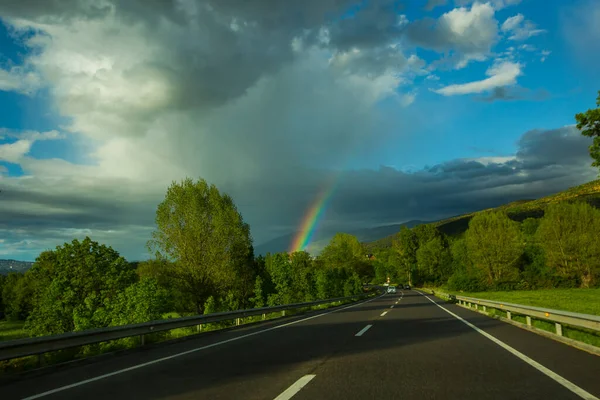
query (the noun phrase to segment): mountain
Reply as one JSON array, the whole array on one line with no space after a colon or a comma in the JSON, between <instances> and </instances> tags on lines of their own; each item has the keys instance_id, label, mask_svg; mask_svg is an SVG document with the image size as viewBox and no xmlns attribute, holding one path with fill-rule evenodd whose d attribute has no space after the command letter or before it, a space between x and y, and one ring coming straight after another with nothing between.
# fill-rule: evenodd
<instances>
[{"instance_id":1,"label":"mountain","mask_svg":"<svg viewBox=\"0 0 600 400\"><path fill-rule=\"evenodd\" d=\"M33 262L27 262L23 261L11 260L0 259L0 274L6 275L10 272L24 272L28 270L33 264Z\"/></svg>"},{"instance_id":2,"label":"mountain","mask_svg":"<svg viewBox=\"0 0 600 400\"><path fill-rule=\"evenodd\" d=\"M544 215L544 211L547 206L551 204L568 201L584 201L596 208L600 208L600 180L595 180L585 184L573 187L561 192L556 193L539 199L529 200L520 200L505 204L497 207L460 215L452 217L432 223L442 232L451 236L459 235L465 232L472 217L478 214L496 210L503 210L512 220L521 222L527 218L540 218ZM370 247L390 247L393 237L393 235L366 244Z\"/></svg>"},{"instance_id":3,"label":"mountain","mask_svg":"<svg viewBox=\"0 0 600 400\"><path fill-rule=\"evenodd\" d=\"M425 221L412 220L399 224L384 225L371 228L365 228L346 232L357 237L360 242L371 242L394 234L399 231L401 226L406 226L411 228L419 224L430 223ZM255 246L254 251L256 255L260 254L265 255L269 252L274 253L288 251L291 243L296 234L287 234ZM317 232L308 246L306 250L313 254L318 254L329 242L336 232L331 231L327 232Z\"/></svg>"}]
</instances>

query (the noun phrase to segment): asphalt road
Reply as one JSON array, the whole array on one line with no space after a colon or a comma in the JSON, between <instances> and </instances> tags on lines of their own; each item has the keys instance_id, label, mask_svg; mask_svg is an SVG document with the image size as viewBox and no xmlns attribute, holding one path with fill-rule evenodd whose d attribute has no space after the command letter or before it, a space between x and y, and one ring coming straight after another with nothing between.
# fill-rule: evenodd
<instances>
[{"instance_id":1,"label":"asphalt road","mask_svg":"<svg viewBox=\"0 0 600 400\"><path fill-rule=\"evenodd\" d=\"M278 399L362 399L381 398L404 399L503 399L600 399L600 357L582 351L428 296L422 295L413 290L376 298L366 302L329 311L206 335L185 341L118 356L21 380L0 387L0 400L30 398L53 399Z\"/></svg>"}]
</instances>

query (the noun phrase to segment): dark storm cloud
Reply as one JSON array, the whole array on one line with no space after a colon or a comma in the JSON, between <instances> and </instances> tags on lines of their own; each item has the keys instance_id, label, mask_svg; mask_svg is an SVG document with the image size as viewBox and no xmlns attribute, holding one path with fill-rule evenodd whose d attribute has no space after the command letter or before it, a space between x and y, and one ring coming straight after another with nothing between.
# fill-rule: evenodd
<instances>
[{"instance_id":1,"label":"dark storm cloud","mask_svg":"<svg viewBox=\"0 0 600 400\"><path fill-rule=\"evenodd\" d=\"M515 101L520 100L539 101L545 100L550 97L550 93L544 89L532 90L521 87L495 87L489 95L476 98L476 100L485 102L506 101Z\"/></svg>"}]
</instances>

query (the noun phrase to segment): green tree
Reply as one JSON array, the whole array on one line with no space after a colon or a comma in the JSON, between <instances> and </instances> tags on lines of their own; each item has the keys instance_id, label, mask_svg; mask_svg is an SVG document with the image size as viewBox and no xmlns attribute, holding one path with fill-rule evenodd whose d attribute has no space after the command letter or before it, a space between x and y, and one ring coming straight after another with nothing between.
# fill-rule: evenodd
<instances>
[{"instance_id":1,"label":"green tree","mask_svg":"<svg viewBox=\"0 0 600 400\"><path fill-rule=\"evenodd\" d=\"M7 319L13 320L26 319L32 308L33 283L28 274L17 272L10 272L4 279L4 283L0 295L4 304L4 310Z\"/></svg>"},{"instance_id":2,"label":"green tree","mask_svg":"<svg viewBox=\"0 0 600 400\"><path fill-rule=\"evenodd\" d=\"M523 251L523 246L520 228L518 223L510 220L506 214L500 211L476 214L469 223L469 227L465 234L466 245L470 260L476 268L485 273L488 285L502 282L515 280L518 275L516 264Z\"/></svg>"},{"instance_id":3,"label":"green tree","mask_svg":"<svg viewBox=\"0 0 600 400\"><path fill-rule=\"evenodd\" d=\"M254 276L247 270L252 264L252 242L249 227L244 221L230 196L223 194L213 185L209 185L202 179L195 182L188 178L180 183L173 182L168 189L164 200L158 206L156 216L157 229L148 244L150 250L173 262L169 275L176 281L177 288L190 299L190 308L201 314L204 304L211 295L217 297L224 296L229 290L237 290L240 297L251 292Z\"/></svg>"},{"instance_id":4,"label":"green tree","mask_svg":"<svg viewBox=\"0 0 600 400\"><path fill-rule=\"evenodd\" d=\"M33 309L26 322L25 329L33 336L53 334L110 326L113 318L111 307L126 288L136 282L136 274L124 258L111 248L97 243L87 237L82 241L76 240L40 254L33 266L27 273L37 285L33 301Z\"/></svg>"},{"instance_id":5,"label":"green tree","mask_svg":"<svg viewBox=\"0 0 600 400\"><path fill-rule=\"evenodd\" d=\"M119 294L110 306L111 326L122 325L151 321L161 319L163 313L171 310L170 300L168 291L154 278L142 278L141 280L131 285Z\"/></svg>"},{"instance_id":6,"label":"green tree","mask_svg":"<svg viewBox=\"0 0 600 400\"><path fill-rule=\"evenodd\" d=\"M392 245L394 250L396 251L399 257L399 264L400 274L407 279L408 283L412 285L412 274L417 264L417 252L419 245L419 241L415 232L405 226L402 226L399 232L394 240Z\"/></svg>"},{"instance_id":7,"label":"green tree","mask_svg":"<svg viewBox=\"0 0 600 400\"><path fill-rule=\"evenodd\" d=\"M364 260L366 255L365 251L362 245L355 236L345 233L337 233L330 241L328 245L323 250L320 256L328 267L333 268L354 268L358 261Z\"/></svg>"},{"instance_id":8,"label":"green tree","mask_svg":"<svg viewBox=\"0 0 600 400\"><path fill-rule=\"evenodd\" d=\"M265 301L264 290L263 288L264 284L263 280L260 275L256 277L254 289L254 294L250 301L255 308L260 308L265 306Z\"/></svg>"},{"instance_id":9,"label":"green tree","mask_svg":"<svg viewBox=\"0 0 600 400\"><path fill-rule=\"evenodd\" d=\"M555 268L559 275L564 277L578 280L582 287L591 287L597 283L600 273L600 242L597 237L600 230L600 210L595 209L585 202L575 203L576 204L562 203L554 204L548 207L537 231L537 238L540 245L544 250L546 261L550 267Z\"/></svg>"},{"instance_id":10,"label":"green tree","mask_svg":"<svg viewBox=\"0 0 600 400\"><path fill-rule=\"evenodd\" d=\"M577 128L581 131L582 135L593 138L593 143L589 146L590 155L594 161L591 166L600 167L600 90L596 101L597 108L593 109L589 109L585 112L576 114L575 118L577 122Z\"/></svg>"},{"instance_id":11,"label":"green tree","mask_svg":"<svg viewBox=\"0 0 600 400\"><path fill-rule=\"evenodd\" d=\"M436 236L419 247L416 255L418 268L421 273L424 280L436 283L440 283L448 279L451 274L451 254L446 240L440 236Z\"/></svg>"},{"instance_id":12,"label":"green tree","mask_svg":"<svg viewBox=\"0 0 600 400\"><path fill-rule=\"evenodd\" d=\"M528 218L523 221L521 225L521 229L526 239L527 240L531 240L534 236L541 222L539 218Z\"/></svg>"}]
</instances>

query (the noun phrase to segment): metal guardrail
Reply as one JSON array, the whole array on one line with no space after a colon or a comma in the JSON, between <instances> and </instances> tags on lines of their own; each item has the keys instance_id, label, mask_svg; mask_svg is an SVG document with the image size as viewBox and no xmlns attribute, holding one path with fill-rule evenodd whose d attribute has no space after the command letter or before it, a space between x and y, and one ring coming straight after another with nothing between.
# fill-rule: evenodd
<instances>
[{"instance_id":1,"label":"metal guardrail","mask_svg":"<svg viewBox=\"0 0 600 400\"><path fill-rule=\"evenodd\" d=\"M421 289L424 291L457 303L462 306L479 311L487 312L488 307L506 312L506 319L512 320L512 313L525 316L526 320L526 325L531 328L532 325L531 318L553 322L555 323L555 333L559 336L563 336L562 327L563 324L575 327L588 329L600 332L600 316L545 308L519 304L476 298L449 294L429 289Z\"/></svg>"},{"instance_id":2,"label":"metal guardrail","mask_svg":"<svg viewBox=\"0 0 600 400\"><path fill-rule=\"evenodd\" d=\"M144 344L144 335L152 333L166 331L174 329L230 320L253 316L262 315L264 321L266 314L281 312L284 317L286 310L309 307L355 299L360 299L370 296L364 293L359 295L283 305L208 314L195 316L153 321L142 323L111 327L32 338L12 340L5 342L0 342L0 361L34 355L81 346L136 336L140 336L142 345Z\"/></svg>"}]
</instances>

